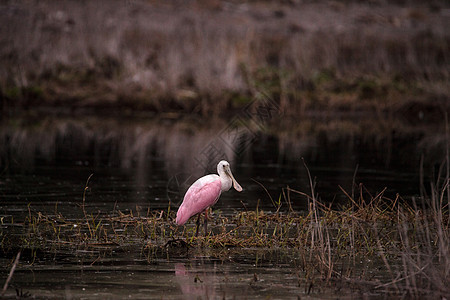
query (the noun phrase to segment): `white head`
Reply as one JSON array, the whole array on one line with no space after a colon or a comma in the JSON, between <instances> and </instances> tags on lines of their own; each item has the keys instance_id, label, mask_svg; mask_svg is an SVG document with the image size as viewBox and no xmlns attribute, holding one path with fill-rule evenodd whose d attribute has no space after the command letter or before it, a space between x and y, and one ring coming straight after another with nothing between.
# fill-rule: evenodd
<instances>
[{"instance_id":1,"label":"white head","mask_svg":"<svg viewBox=\"0 0 450 300\"><path fill-rule=\"evenodd\" d=\"M235 179L232 173L230 168L230 164L227 161L223 160L219 162L217 166L217 171L220 177L228 181L229 180L231 180L230 184L227 189L229 189L230 186L231 188L231 181L233 185L233 186L237 191L241 192L243 189Z\"/></svg>"}]
</instances>

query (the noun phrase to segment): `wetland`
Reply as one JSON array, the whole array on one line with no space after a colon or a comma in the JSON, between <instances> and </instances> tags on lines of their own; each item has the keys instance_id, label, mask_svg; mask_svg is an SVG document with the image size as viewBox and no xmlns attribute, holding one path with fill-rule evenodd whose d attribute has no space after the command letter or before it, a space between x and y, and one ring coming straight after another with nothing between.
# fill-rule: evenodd
<instances>
[{"instance_id":1,"label":"wetland","mask_svg":"<svg viewBox=\"0 0 450 300\"><path fill-rule=\"evenodd\" d=\"M447 1L282 1L113 1L3 1L0 5L0 273L1 298L72 299L219 299L287 298L348 299L412 298L450 299L449 142L449 9ZM196 236L194 217L184 226L175 226L175 214L189 185L202 175L213 173L219 160L226 159L244 192L226 192L209 212L209 231Z\"/></svg>"},{"instance_id":2,"label":"wetland","mask_svg":"<svg viewBox=\"0 0 450 300\"><path fill-rule=\"evenodd\" d=\"M1 205L2 277L6 279L19 252L20 257L5 293L6 297L67 298L213 298L253 298L259 296L274 298L310 297L329 298L431 297L436 298L448 295L448 178L446 174L445 148L447 144L445 127L418 124L408 125L397 120L362 120L311 118L294 125L268 121L263 128L254 125L251 119L237 126L224 120L200 121L166 118L156 120L90 116L74 117L46 116L30 118L13 118L3 121L0 132L2 169L0 184ZM195 237L195 217L184 226L176 226L174 216L188 186L202 174L213 173L218 156L228 160L245 191L224 193L210 212L210 232ZM222 153L210 152L211 145L228 150Z\"/></svg>"}]
</instances>

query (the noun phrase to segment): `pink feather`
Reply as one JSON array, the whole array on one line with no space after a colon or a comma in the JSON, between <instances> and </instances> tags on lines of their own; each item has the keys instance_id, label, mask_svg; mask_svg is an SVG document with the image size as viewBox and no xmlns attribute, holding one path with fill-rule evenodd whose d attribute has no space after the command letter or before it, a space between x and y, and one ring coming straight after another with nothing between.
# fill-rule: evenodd
<instances>
[{"instance_id":1,"label":"pink feather","mask_svg":"<svg viewBox=\"0 0 450 300\"><path fill-rule=\"evenodd\" d=\"M202 185L201 182L196 182L190 187L186 193L182 204L179 209L177 213L176 223L179 225L185 224L191 216L195 215L202 212L207 208L214 205L217 201L221 193L221 181L218 175L216 179L214 180Z\"/></svg>"}]
</instances>

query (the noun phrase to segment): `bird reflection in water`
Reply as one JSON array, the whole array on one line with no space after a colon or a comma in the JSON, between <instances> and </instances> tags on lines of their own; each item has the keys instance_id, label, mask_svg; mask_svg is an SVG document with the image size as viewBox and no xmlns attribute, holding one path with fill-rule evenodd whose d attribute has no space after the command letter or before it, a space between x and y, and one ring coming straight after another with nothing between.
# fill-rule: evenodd
<instances>
[{"instance_id":1,"label":"bird reflection in water","mask_svg":"<svg viewBox=\"0 0 450 300\"><path fill-rule=\"evenodd\" d=\"M180 287L184 299L215 299L216 297L214 286L213 281L214 283L215 273L200 272L192 269L188 271L184 263L176 263L175 266L175 277Z\"/></svg>"}]
</instances>

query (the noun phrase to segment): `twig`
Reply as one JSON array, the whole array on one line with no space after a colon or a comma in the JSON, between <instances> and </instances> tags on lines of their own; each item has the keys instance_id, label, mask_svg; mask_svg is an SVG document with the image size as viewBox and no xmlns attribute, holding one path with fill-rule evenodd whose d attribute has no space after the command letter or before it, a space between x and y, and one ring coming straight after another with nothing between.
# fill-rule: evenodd
<instances>
[{"instance_id":1,"label":"twig","mask_svg":"<svg viewBox=\"0 0 450 300\"><path fill-rule=\"evenodd\" d=\"M450 179L450 142L449 140L450 138L449 121L447 112L445 112L445 121L446 141L446 178L448 182ZM450 208L450 187L448 184L447 186L447 203ZM450 217L447 224L447 226L450 225Z\"/></svg>"},{"instance_id":2,"label":"twig","mask_svg":"<svg viewBox=\"0 0 450 300\"><path fill-rule=\"evenodd\" d=\"M251 180L255 182L261 186L265 191L269 197L271 201L275 208L277 208L277 206L274 201L267 189L265 188L263 184L252 178Z\"/></svg>"},{"instance_id":3,"label":"twig","mask_svg":"<svg viewBox=\"0 0 450 300\"><path fill-rule=\"evenodd\" d=\"M10 281L11 280L14 273L16 267L19 262L20 257L21 253L21 250L18 251L20 252L18 252L15 260L11 268L10 272L6 281L3 287L3 289L1 294L2 298L7 289Z\"/></svg>"},{"instance_id":4,"label":"twig","mask_svg":"<svg viewBox=\"0 0 450 300\"><path fill-rule=\"evenodd\" d=\"M362 207L355 202L357 201L354 201L353 197L348 194L343 188L342 186L338 185L338 186L341 190L348 198L359 210Z\"/></svg>"},{"instance_id":5,"label":"twig","mask_svg":"<svg viewBox=\"0 0 450 300\"><path fill-rule=\"evenodd\" d=\"M86 192L88 189L89 188L88 185L91 178L94 174L92 172L88 178L86 182L85 187L83 193L82 204L82 208L85 219L87 223L91 238L92 238L93 235L90 227L89 220L87 217L87 214L85 208L85 204Z\"/></svg>"},{"instance_id":6,"label":"twig","mask_svg":"<svg viewBox=\"0 0 450 300\"><path fill-rule=\"evenodd\" d=\"M355 168L354 175L353 173L352 186L352 197L350 198L354 199L354 195L356 183L356 177L359 166L358 163Z\"/></svg>"},{"instance_id":7,"label":"twig","mask_svg":"<svg viewBox=\"0 0 450 300\"><path fill-rule=\"evenodd\" d=\"M302 196L304 196L309 200L307 201L311 201L314 199L311 196L303 192L293 189L288 186L286 189L291 192L297 193L298 194ZM323 211L327 211L331 209L327 206L318 201L316 201L316 204L321 207L321 208Z\"/></svg>"},{"instance_id":8,"label":"twig","mask_svg":"<svg viewBox=\"0 0 450 300\"><path fill-rule=\"evenodd\" d=\"M385 286L395 285L399 282L407 279L417 275L418 274L422 272L425 268L429 266L429 263L421 268L416 272L407 276L399 278L387 283L376 286L374 287L377 289L381 287L387 287Z\"/></svg>"}]
</instances>

